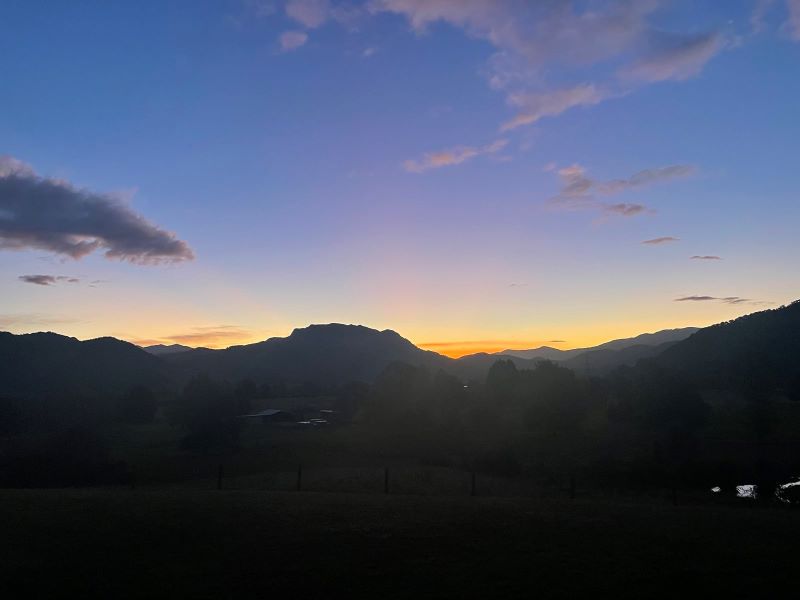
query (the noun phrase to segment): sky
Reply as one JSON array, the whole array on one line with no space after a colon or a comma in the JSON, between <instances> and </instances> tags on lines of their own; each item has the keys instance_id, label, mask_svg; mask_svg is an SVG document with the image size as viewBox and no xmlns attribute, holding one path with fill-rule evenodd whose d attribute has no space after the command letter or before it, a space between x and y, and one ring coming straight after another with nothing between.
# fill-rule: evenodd
<instances>
[{"instance_id":1,"label":"sky","mask_svg":"<svg viewBox=\"0 0 800 600\"><path fill-rule=\"evenodd\" d=\"M545 345L568 349L667 328L707 325L799 299L800 225L800 0L364 0L209 0L75 3L5 0L0 28L0 329L18 333L47 330L84 339L109 335L141 344L171 343L220 348L284 335L312 323L353 323L396 331L422 347L452 355Z\"/></svg>"}]
</instances>

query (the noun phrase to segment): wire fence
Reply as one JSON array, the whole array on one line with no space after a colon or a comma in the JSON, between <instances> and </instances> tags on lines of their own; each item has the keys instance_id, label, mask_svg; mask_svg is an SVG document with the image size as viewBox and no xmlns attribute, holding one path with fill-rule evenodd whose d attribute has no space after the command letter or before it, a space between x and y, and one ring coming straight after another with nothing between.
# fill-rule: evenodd
<instances>
[{"instance_id":1,"label":"wire fence","mask_svg":"<svg viewBox=\"0 0 800 600\"><path fill-rule=\"evenodd\" d=\"M131 489L176 489L242 491L291 492L477 497L514 497L576 499L603 502L627 501L665 503L675 505L753 505L752 498L737 497L735 488L714 492L711 487L701 489L673 486L609 486L599 485L574 473L564 473L562 477L540 480L523 476L502 476L483 472L436 466L352 467L330 467L298 465L294 468L270 469L257 472L238 473L235 467L222 463L213 468L209 467L194 472L194 477L178 482L146 482L132 478Z\"/></svg>"}]
</instances>

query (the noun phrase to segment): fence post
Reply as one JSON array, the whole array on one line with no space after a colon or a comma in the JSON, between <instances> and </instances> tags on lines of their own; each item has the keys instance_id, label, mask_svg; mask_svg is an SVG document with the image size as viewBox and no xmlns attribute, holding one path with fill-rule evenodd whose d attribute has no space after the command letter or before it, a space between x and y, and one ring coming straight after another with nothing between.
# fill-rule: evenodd
<instances>
[{"instance_id":1,"label":"fence post","mask_svg":"<svg viewBox=\"0 0 800 600\"><path fill-rule=\"evenodd\" d=\"M475 471L471 471L471 483L470 496L473 497L476 495L476 475Z\"/></svg>"},{"instance_id":2,"label":"fence post","mask_svg":"<svg viewBox=\"0 0 800 600\"><path fill-rule=\"evenodd\" d=\"M302 464L300 464L299 466L298 464L297 476L296 485L296 489L298 492L301 491L302 485Z\"/></svg>"},{"instance_id":3,"label":"fence post","mask_svg":"<svg viewBox=\"0 0 800 600\"><path fill-rule=\"evenodd\" d=\"M384 473L384 492L385 494L389 494L389 468L385 466Z\"/></svg>"},{"instance_id":4,"label":"fence post","mask_svg":"<svg viewBox=\"0 0 800 600\"><path fill-rule=\"evenodd\" d=\"M223 465L219 464L218 470L217 485L217 490L222 490L223 488Z\"/></svg>"}]
</instances>

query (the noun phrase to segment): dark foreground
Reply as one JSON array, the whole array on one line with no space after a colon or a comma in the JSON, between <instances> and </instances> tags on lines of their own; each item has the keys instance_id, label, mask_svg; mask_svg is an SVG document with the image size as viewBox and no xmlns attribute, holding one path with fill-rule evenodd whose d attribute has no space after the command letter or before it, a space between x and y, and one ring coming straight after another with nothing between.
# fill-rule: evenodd
<instances>
[{"instance_id":1,"label":"dark foreground","mask_svg":"<svg viewBox=\"0 0 800 600\"><path fill-rule=\"evenodd\" d=\"M466 498L226 491L0 491L0 576L2 597L333 598L452 598L573 597L588 593L612 593L619 596L694 596L704 593L737 597L774 595L793 580L799 554L800 511L739 506L671 506L667 504L588 501Z\"/></svg>"}]
</instances>

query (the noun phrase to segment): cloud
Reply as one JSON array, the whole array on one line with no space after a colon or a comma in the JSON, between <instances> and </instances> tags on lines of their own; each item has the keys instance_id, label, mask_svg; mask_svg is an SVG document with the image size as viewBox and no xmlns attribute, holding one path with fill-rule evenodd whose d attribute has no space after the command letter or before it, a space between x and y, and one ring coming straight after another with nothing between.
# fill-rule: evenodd
<instances>
[{"instance_id":1,"label":"cloud","mask_svg":"<svg viewBox=\"0 0 800 600\"><path fill-rule=\"evenodd\" d=\"M800 0L786 0L785 5L787 16L782 28L788 33L790 38L796 41L800 41ZM776 5L775 0L757 0L751 14L750 22L753 33L756 34L765 30L766 26L765 21L767 16Z\"/></svg>"},{"instance_id":2,"label":"cloud","mask_svg":"<svg viewBox=\"0 0 800 600\"><path fill-rule=\"evenodd\" d=\"M49 286L60 282L73 283L79 283L80 279L75 277L46 275L22 275L17 278L24 282L44 286Z\"/></svg>"},{"instance_id":3,"label":"cloud","mask_svg":"<svg viewBox=\"0 0 800 600\"><path fill-rule=\"evenodd\" d=\"M669 4L668 0L605 0L601 2L576 2L569 0L371 0L367 5L371 13L387 12L405 17L414 31L422 35L435 23L441 22L462 30L471 37L487 41L496 50L488 62L488 80L492 88L507 91L509 104L522 108L515 117L500 126L504 131L531 124L547 116L556 116L574 107L595 105L605 100L625 95L637 86L665 80L684 80L699 73L708 61L724 47L722 36L715 31L688 34L662 31L651 23L661 9ZM574 81L590 67L608 84L600 86L590 83L552 90L546 79L557 68Z\"/></svg>"},{"instance_id":4,"label":"cloud","mask_svg":"<svg viewBox=\"0 0 800 600\"><path fill-rule=\"evenodd\" d=\"M368 47L363 50L361 54L363 58L368 58L374 55L377 51L378 50L374 47Z\"/></svg>"},{"instance_id":5,"label":"cloud","mask_svg":"<svg viewBox=\"0 0 800 600\"><path fill-rule=\"evenodd\" d=\"M145 346L159 344L181 344L196 347L220 348L250 342L253 338L253 332L234 325L216 325L218 326L195 327L187 331L161 337L144 339L128 339L133 343L140 346Z\"/></svg>"},{"instance_id":6,"label":"cloud","mask_svg":"<svg viewBox=\"0 0 800 600\"><path fill-rule=\"evenodd\" d=\"M35 173L31 167L12 157L0 157L0 249L20 250L29 249L41 249L75 259L79 259L97 250L103 250L106 258L141 264L153 264L191 260L194 256L189 246L174 235L154 225L112 196L77 188L65 181L41 177Z\"/></svg>"},{"instance_id":7,"label":"cloud","mask_svg":"<svg viewBox=\"0 0 800 600\"><path fill-rule=\"evenodd\" d=\"M45 286L52 285L56 283L56 277L48 275L23 275L17 278L24 282Z\"/></svg>"},{"instance_id":8,"label":"cloud","mask_svg":"<svg viewBox=\"0 0 800 600\"><path fill-rule=\"evenodd\" d=\"M329 0L289 0L285 6L286 16L308 29L315 29L321 27L330 20L338 23L351 31L356 30L359 22L365 13L364 9L360 6L352 3L344 2L333 3Z\"/></svg>"},{"instance_id":9,"label":"cloud","mask_svg":"<svg viewBox=\"0 0 800 600\"><path fill-rule=\"evenodd\" d=\"M0 314L0 329L8 329L12 328L19 329L27 329L44 327L48 327L54 325L60 325L81 322L77 319L50 315L38 313L23 313L21 314Z\"/></svg>"},{"instance_id":10,"label":"cloud","mask_svg":"<svg viewBox=\"0 0 800 600\"><path fill-rule=\"evenodd\" d=\"M765 28L765 19L767 14L773 6L776 0L757 0L751 14L750 22L753 33L761 33Z\"/></svg>"},{"instance_id":11,"label":"cloud","mask_svg":"<svg viewBox=\"0 0 800 600\"><path fill-rule=\"evenodd\" d=\"M627 179L620 179L601 181L590 178L584 167L576 164L556 170L556 173L561 182L561 189L558 194L550 198L549 204L570 210L598 209L610 215L633 216L653 211L644 205L627 203L606 204L598 200L598 196L610 197L625 192L686 176L695 172L695 168L689 165L674 165L639 171Z\"/></svg>"},{"instance_id":12,"label":"cloud","mask_svg":"<svg viewBox=\"0 0 800 600\"><path fill-rule=\"evenodd\" d=\"M253 13L256 17L263 18L271 16L277 12L277 8L273 0L244 0L244 5L246 9Z\"/></svg>"},{"instance_id":13,"label":"cloud","mask_svg":"<svg viewBox=\"0 0 800 600\"><path fill-rule=\"evenodd\" d=\"M289 52L299 48L306 44L308 36L305 32L299 31L284 31L279 37L278 41L282 52Z\"/></svg>"},{"instance_id":14,"label":"cloud","mask_svg":"<svg viewBox=\"0 0 800 600\"><path fill-rule=\"evenodd\" d=\"M421 159L407 160L403 163L404 169L409 172L418 173L424 172L428 170L461 164L477 156L494 154L500 151L507 145L508 141L504 139L500 139L482 147L464 146L460 146L436 152L426 153Z\"/></svg>"},{"instance_id":15,"label":"cloud","mask_svg":"<svg viewBox=\"0 0 800 600\"><path fill-rule=\"evenodd\" d=\"M602 210L607 213L626 217L635 216L647 212L653 212L653 210L641 204L621 203L606 205L602 205Z\"/></svg>"},{"instance_id":16,"label":"cloud","mask_svg":"<svg viewBox=\"0 0 800 600\"><path fill-rule=\"evenodd\" d=\"M296 21L309 28L316 28L324 24L328 17L331 10L331 5L329 0L289 0L285 7L285 11L288 17Z\"/></svg>"},{"instance_id":17,"label":"cloud","mask_svg":"<svg viewBox=\"0 0 800 600\"><path fill-rule=\"evenodd\" d=\"M659 245L679 241L679 238L668 236L660 237L642 241L641 244L650 245Z\"/></svg>"},{"instance_id":18,"label":"cloud","mask_svg":"<svg viewBox=\"0 0 800 600\"><path fill-rule=\"evenodd\" d=\"M659 32L651 38L652 50L632 64L622 69L620 73L623 78L651 82L657 82L669 80L681 81L698 75L704 67L724 46L722 36L715 32L703 34L689 35Z\"/></svg>"},{"instance_id":19,"label":"cloud","mask_svg":"<svg viewBox=\"0 0 800 600\"><path fill-rule=\"evenodd\" d=\"M515 117L501 125L501 131L507 131L515 129L521 126L532 124L545 117L556 116L572 108L596 105L611 95L610 93L599 89L593 84L584 84L573 87L544 92L521 92L511 94L508 98L508 103L521 109Z\"/></svg>"},{"instance_id":20,"label":"cloud","mask_svg":"<svg viewBox=\"0 0 800 600\"><path fill-rule=\"evenodd\" d=\"M627 179L619 179L598 183L597 188L599 192L605 195L611 195L657 183L685 177L692 175L697 170L691 165L673 165L652 169L646 169L638 172Z\"/></svg>"},{"instance_id":21,"label":"cloud","mask_svg":"<svg viewBox=\"0 0 800 600\"><path fill-rule=\"evenodd\" d=\"M693 295L675 299L676 302L716 302L733 305L744 304L764 305L769 303L736 296L721 297L717 297L705 295Z\"/></svg>"},{"instance_id":22,"label":"cloud","mask_svg":"<svg viewBox=\"0 0 800 600\"><path fill-rule=\"evenodd\" d=\"M800 41L800 0L787 0L787 9L789 14L786 26L792 39Z\"/></svg>"},{"instance_id":23,"label":"cloud","mask_svg":"<svg viewBox=\"0 0 800 600\"><path fill-rule=\"evenodd\" d=\"M695 260L721 260L723 259L719 256L711 255L695 255L690 257L690 259Z\"/></svg>"}]
</instances>

